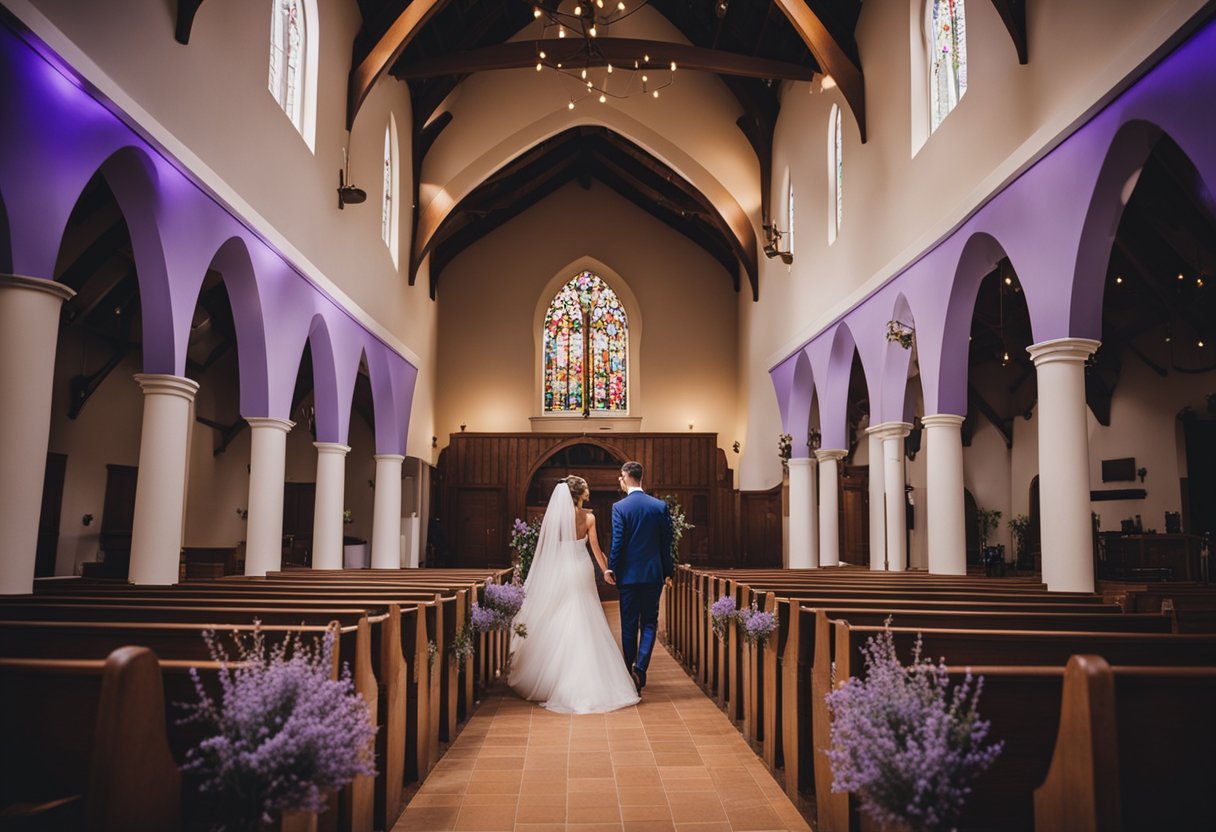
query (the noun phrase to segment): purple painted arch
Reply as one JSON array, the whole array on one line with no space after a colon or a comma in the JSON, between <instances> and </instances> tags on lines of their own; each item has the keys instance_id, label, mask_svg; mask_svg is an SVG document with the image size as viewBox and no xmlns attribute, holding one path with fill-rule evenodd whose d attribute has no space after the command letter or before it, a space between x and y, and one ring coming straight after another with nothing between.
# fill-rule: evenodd
<instances>
[{"instance_id":1,"label":"purple painted arch","mask_svg":"<svg viewBox=\"0 0 1216 832\"><path fill-rule=\"evenodd\" d=\"M381 454L404 454L407 446L409 420L418 370L378 341L369 341L365 346L365 350L370 377L376 426L375 433L376 453Z\"/></svg>"},{"instance_id":2,"label":"purple painted arch","mask_svg":"<svg viewBox=\"0 0 1216 832\"><path fill-rule=\"evenodd\" d=\"M12 257L11 236L3 190L0 187L0 273L12 273Z\"/></svg>"}]
</instances>

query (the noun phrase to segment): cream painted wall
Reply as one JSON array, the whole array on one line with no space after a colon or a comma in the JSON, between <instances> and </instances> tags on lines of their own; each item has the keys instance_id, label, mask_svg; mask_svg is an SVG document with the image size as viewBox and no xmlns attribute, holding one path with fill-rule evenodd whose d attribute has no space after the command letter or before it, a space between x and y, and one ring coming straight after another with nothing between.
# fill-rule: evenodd
<instances>
[{"instance_id":1,"label":"cream painted wall","mask_svg":"<svg viewBox=\"0 0 1216 832\"><path fill-rule=\"evenodd\" d=\"M781 476L768 459L768 448L781 426L773 395L751 379L766 375L772 362L812 336L871 288L894 274L951 229L1002 182L1039 153L1155 51L1205 3L1201 0L1076 0L1027 4L1030 62L1019 66L1013 45L991 2L967 2L969 85L961 102L913 158L912 147L910 19L913 0L866 0L856 33L865 74L868 143L861 145L856 123L846 106L843 131L844 213L839 240L828 246L827 121L832 104L844 104L838 89L821 92L819 82L785 84L774 142L772 205L784 207L784 171L790 170L796 194L797 248L792 268L773 260L762 261L760 301L742 306L748 341L741 344L741 361L749 404L747 447L761 450L760 459L746 453L739 470L742 488L770 488Z\"/></svg>"},{"instance_id":2,"label":"cream painted wall","mask_svg":"<svg viewBox=\"0 0 1216 832\"><path fill-rule=\"evenodd\" d=\"M411 114L407 85L390 79L379 82L363 105L350 135L351 181L368 191L367 203L337 210L337 175L346 143L345 112L352 41L362 22L355 0L324 0L318 3L320 19L311 31L320 39L315 154L291 124L267 90L271 3L246 0L209 0L198 12L188 47L174 41L175 4L161 0L109 0L103 3L82 3L77 0L8 0L11 8L52 45L64 36L90 59L105 77L93 79L101 89L116 85L265 221L253 224L272 240L280 237L319 273L353 301L352 312L376 323L417 355L422 377L433 371L432 344L436 311L424 280L410 288L405 255L398 270L380 236L384 131L391 111L400 132L398 197L408 201L412 188L410 158ZM411 211L400 211L398 232L402 253L410 251ZM429 452L429 432L424 447L411 444L409 453ZM60 36L28 12L29 7L44 17ZM309 273L305 262L295 263Z\"/></svg>"},{"instance_id":3,"label":"cream painted wall","mask_svg":"<svg viewBox=\"0 0 1216 832\"><path fill-rule=\"evenodd\" d=\"M642 326L636 395L631 399L630 415L641 417L643 431L687 431L690 421L698 432L716 432L724 450L738 437L737 306L729 275L701 249L595 180L590 192L570 183L475 244L450 263L441 276L437 407L437 430L442 447L463 421L471 432L530 431L529 417L541 415L536 383L539 361L534 321L545 287L560 274L574 275L572 264L582 257L595 258L621 277L640 308ZM586 423L576 418L570 428L580 432Z\"/></svg>"},{"instance_id":4,"label":"cream painted wall","mask_svg":"<svg viewBox=\"0 0 1216 832\"><path fill-rule=\"evenodd\" d=\"M75 420L69 420L66 415L70 396L70 378L76 374L96 372L110 356L94 347L91 353L77 331L61 336L56 353L56 368L48 451L68 455L60 517L60 526L55 575L76 575L80 563L97 560L108 464L138 465L143 395L131 375L140 371L139 354L128 356L102 383ZM87 527L81 522L84 514L93 514L93 522Z\"/></svg>"}]
</instances>

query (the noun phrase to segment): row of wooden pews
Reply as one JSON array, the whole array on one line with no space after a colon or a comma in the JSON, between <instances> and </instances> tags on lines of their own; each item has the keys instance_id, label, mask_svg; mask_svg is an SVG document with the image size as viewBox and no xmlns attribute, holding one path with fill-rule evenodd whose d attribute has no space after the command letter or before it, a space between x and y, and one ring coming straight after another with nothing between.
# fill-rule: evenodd
<instances>
[{"instance_id":1,"label":"row of wooden pews","mask_svg":"<svg viewBox=\"0 0 1216 832\"><path fill-rule=\"evenodd\" d=\"M831 773L825 750L830 744L830 717L824 698L837 680L866 675L860 648L890 620L898 651L907 660L919 633L926 657L944 659L953 674L977 673L986 676L979 711L1007 746L995 764L977 780L960 829L1216 829L1216 798L1205 784L1216 770L1209 752L1216 742L1216 634L1177 632L1177 617L1167 612L1129 612L1090 593L1049 593L1040 582L1023 578L998 579L878 572L846 567L827 570L700 570L681 566L665 609L668 642L692 675L738 724L795 801L800 801L824 832L862 828L855 796L831 793ZM745 643L733 626L721 640L713 632L708 607L723 595L776 616L777 629L762 648Z\"/></svg>"},{"instance_id":2,"label":"row of wooden pews","mask_svg":"<svg viewBox=\"0 0 1216 832\"><path fill-rule=\"evenodd\" d=\"M359 778L331 800L319 828L367 832L391 828L402 810L405 785L425 778L474 706L481 688L494 682L506 662L508 640L505 633L481 634L471 657L459 662L448 648L471 617L472 603L483 598L486 583L510 580L510 570L415 569L411 570L285 571L258 578L234 578L153 587L83 579L37 581L33 595L0 597L0 719L4 720L0 798L0 818L23 817L27 828L154 830L189 828L200 798L178 771L187 750L202 738L194 726L180 726L181 703L196 699L188 671L193 667L213 684L216 670L201 633L211 628L222 635L252 632L257 619L269 645L295 634L310 637L335 632L336 667L349 665L355 687L377 720L376 777ZM143 736L149 754L132 754L128 736ZM147 704L132 712L130 700Z\"/></svg>"}]
</instances>

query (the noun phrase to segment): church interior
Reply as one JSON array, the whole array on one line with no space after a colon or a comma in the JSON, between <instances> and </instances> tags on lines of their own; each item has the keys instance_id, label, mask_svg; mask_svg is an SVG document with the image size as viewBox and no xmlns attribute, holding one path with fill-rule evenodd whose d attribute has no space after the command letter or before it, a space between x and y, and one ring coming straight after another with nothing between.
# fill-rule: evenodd
<instances>
[{"instance_id":1,"label":"church interior","mask_svg":"<svg viewBox=\"0 0 1216 832\"><path fill-rule=\"evenodd\" d=\"M1184 0L0 0L0 727L0 828L25 829L657 830L1214 829L1216 594L1210 571L1216 496L1216 1ZM602 549L612 550L621 465L636 460L677 525L675 579L664 589L652 675L640 705L600 715L557 715L510 693L511 617L483 624L501 585L521 582L555 484L583 476ZM273 651L320 639L325 677L367 709L375 766L311 789L309 801L258 799L224 821L198 766L201 729L178 718L181 701L228 688L241 666L209 648L206 632L253 638ZM883 808L884 787L842 774L850 686L881 682L873 650L888 637L898 658L957 694L983 675L977 706L999 748L965 774L946 772L931 799L923 776L902 809ZM597 591L615 631L618 590L597 573Z\"/></svg>"}]
</instances>

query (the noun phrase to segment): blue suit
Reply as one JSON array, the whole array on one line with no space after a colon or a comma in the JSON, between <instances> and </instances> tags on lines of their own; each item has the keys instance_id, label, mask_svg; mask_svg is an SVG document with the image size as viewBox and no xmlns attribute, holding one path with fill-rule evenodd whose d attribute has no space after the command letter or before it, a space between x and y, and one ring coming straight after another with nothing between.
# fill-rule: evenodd
<instances>
[{"instance_id":1,"label":"blue suit","mask_svg":"<svg viewBox=\"0 0 1216 832\"><path fill-rule=\"evenodd\" d=\"M622 646L626 665L636 670L641 684L645 684L645 676L657 634L659 603L665 579L674 576L674 563L671 551L672 534L670 517L665 502L635 490L613 505L612 514L613 531L609 565L619 587Z\"/></svg>"}]
</instances>

